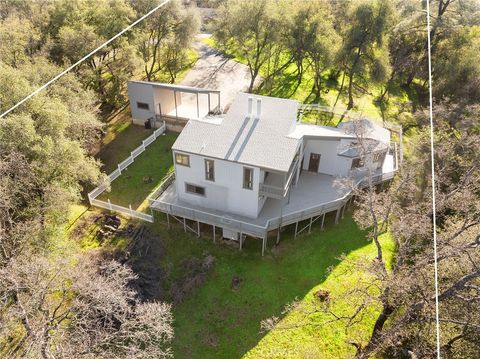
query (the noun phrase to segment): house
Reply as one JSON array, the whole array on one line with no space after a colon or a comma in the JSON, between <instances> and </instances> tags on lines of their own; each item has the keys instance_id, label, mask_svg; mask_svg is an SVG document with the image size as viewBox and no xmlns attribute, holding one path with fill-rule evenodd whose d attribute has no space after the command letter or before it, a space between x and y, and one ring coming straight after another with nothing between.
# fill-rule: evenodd
<instances>
[{"instance_id":1,"label":"house","mask_svg":"<svg viewBox=\"0 0 480 359\"><path fill-rule=\"evenodd\" d=\"M213 226L213 237L216 238L216 229L220 229L222 237L238 240L241 247L246 236L262 238L262 254L265 249L268 233L277 229L277 241L284 226L295 224L295 235L311 227L314 221L321 219L323 225L326 213L336 211L337 222L351 196L351 188L338 188L334 180L339 177L351 177L357 185L362 185L368 177L377 183L391 179L397 168L396 144L392 144L390 131L366 119L341 123L337 128L302 123L298 120L299 104L293 100L239 93L225 114L191 118L186 124L172 147L174 172L167 185L163 186L149 198L150 208L166 213L168 219L174 218L182 222L184 226L199 234L201 222Z\"/></svg>"}]
</instances>

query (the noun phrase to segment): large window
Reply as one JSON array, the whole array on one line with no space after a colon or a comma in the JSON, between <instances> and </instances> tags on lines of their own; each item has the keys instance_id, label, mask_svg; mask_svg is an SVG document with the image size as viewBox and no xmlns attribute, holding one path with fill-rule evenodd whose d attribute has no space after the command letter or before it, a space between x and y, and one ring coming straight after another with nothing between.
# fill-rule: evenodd
<instances>
[{"instance_id":1,"label":"large window","mask_svg":"<svg viewBox=\"0 0 480 359\"><path fill-rule=\"evenodd\" d=\"M215 176L214 173L214 162L213 160L205 159L205 179L210 181L214 181Z\"/></svg>"},{"instance_id":2,"label":"large window","mask_svg":"<svg viewBox=\"0 0 480 359\"><path fill-rule=\"evenodd\" d=\"M199 195L205 196L205 189L206 188L202 187L187 183L185 183L186 192Z\"/></svg>"},{"instance_id":3,"label":"large window","mask_svg":"<svg viewBox=\"0 0 480 359\"><path fill-rule=\"evenodd\" d=\"M149 105L148 103L138 102L137 103L137 108L140 109L145 110L149 110Z\"/></svg>"},{"instance_id":4,"label":"large window","mask_svg":"<svg viewBox=\"0 0 480 359\"><path fill-rule=\"evenodd\" d=\"M352 164L351 169L359 168L364 166L363 160L360 158L355 158L352 160Z\"/></svg>"},{"instance_id":5,"label":"large window","mask_svg":"<svg viewBox=\"0 0 480 359\"><path fill-rule=\"evenodd\" d=\"M253 170L252 168L244 167L243 174L243 188L248 189L253 189Z\"/></svg>"},{"instance_id":6,"label":"large window","mask_svg":"<svg viewBox=\"0 0 480 359\"><path fill-rule=\"evenodd\" d=\"M177 164L185 166L190 166L189 156L184 154L176 153L175 154L175 160L176 164Z\"/></svg>"},{"instance_id":7,"label":"large window","mask_svg":"<svg viewBox=\"0 0 480 359\"><path fill-rule=\"evenodd\" d=\"M384 155L385 157L385 152L376 152L375 154L374 152L373 158L373 162L379 162L383 161Z\"/></svg>"}]
</instances>

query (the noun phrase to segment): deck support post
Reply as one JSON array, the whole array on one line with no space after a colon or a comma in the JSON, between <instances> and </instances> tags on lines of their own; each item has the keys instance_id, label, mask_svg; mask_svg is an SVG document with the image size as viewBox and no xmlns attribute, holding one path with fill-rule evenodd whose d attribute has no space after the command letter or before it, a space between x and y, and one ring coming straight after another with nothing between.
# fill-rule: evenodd
<instances>
[{"instance_id":1,"label":"deck support post","mask_svg":"<svg viewBox=\"0 0 480 359\"><path fill-rule=\"evenodd\" d=\"M338 224L339 219L340 215L341 207L337 209L335 220L335 224Z\"/></svg>"},{"instance_id":2,"label":"deck support post","mask_svg":"<svg viewBox=\"0 0 480 359\"><path fill-rule=\"evenodd\" d=\"M184 228L185 233L186 231L186 220L184 216L183 220Z\"/></svg>"},{"instance_id":3,"label":"deck support post","mask_svg":"<svg viewBox=\"0 0 480 359\"><path fill-rule=\"evenodd\" d=\"M276 244L278 245L280 240L281 232L281 226L279 226L278 229L277 233L277 237Z\"/></svg>"},{"instance_id":4,"label":"deck support post","mask_svg":"<svg viewBox=\"0 0 480 359\"><path fill-rule=\"evenodd\" d=\"M170 229L170 220L169 215L170 214L166 213L167 221L167 229Z\"/></svg>"},{"instance_id":5,"label":"deck support post","mask_svg":"<svg viewBox=\"0 0 480 359\"><path fill-rule=\"evenodd\" d=\"M197 237L200 237L200 223L197 219Z\"/></svg>"},{"instance_id":6,"label":"deck support post","mask_svg":"<svg viewBox=\"0 0 480 359\"><path fill-rule=\"evenodd\" d=\"M239 249L242 250L243 242L243 232L240 232L239 243Z\"/></svg>"},{"instance_id":7,"label":"deck support post","mask_svg":"<svg viewBox=\"0 0 480 359\"><path fill-rule=\"evenodd\" d=\"M311 233L311 229L313 221L313 217L311 217L310 220L309 229L309 233Z\"/></svg>"},{"instance_id":8,"label":"deck support post","mask_svg":"<svg viewBox=\"0 0 480 359\"><path fill-rule=\"evenodd\" d=\"M343 220L345 211L346 205L346 203L345 203L342 208L342 212L341 217Z\"/></svg>"},{"instance_id":9,"label":"deck support post","mask_svg":"<svg viewBox=\"0 0 480 359\"><path fill-rule=\"evenodd\" d=\"M321 226L321 230L324 230L324 224L326 213L324 212L322 217Z\"/></svg>"},{"instance_id":10,"label":"deck support post","mask_svg":"<svg viewBox=\"0 0 480 359\"><path fill-rule=\"evenodd\" d=\"M266 236L267 236L265 233L262 239L262 256L264 256L265 249L266 245Z\"/></svg>"},{"instance_id":11,"label":"deck support post","mask_svg":"<svg viewBox=\"0 0 480 359\"><path fill-rule=\"evenodd\" d=\"M215 244L216 240L216 227L217 226L213 225L213 241Z\"/></svg>"},{"instance_id":12,"label":"deck support post","mask_svg":"<svg viewBox=\"0 0 480 359\"><path fill-rule=\"evenodd\" d=\"M298 228L298 220L295 225L295 231L294 238L298 237L297 236Z\"/></svg>"}]
</instances>

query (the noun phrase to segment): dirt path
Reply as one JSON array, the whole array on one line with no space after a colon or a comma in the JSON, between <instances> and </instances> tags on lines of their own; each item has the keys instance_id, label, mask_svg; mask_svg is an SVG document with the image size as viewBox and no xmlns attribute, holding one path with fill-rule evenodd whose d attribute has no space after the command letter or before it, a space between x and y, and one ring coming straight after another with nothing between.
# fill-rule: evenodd
<instances>
[{"instance_id":1,"label":"dirt path","mask_svg":"<svg viewBox=\"0 0 480 359\"><path fill-rule=\"evenodd\" d=\"M207 34L199 34L193 47L199 52L199 59L181 82L184 85L204 88L219 89L221 92L221 103L224 108L228 108L238 92L243 92L247 91L251 78L249 72L248 67L224 56L221 53L205 44L202 40L211 36ZM257 78L256 85L262 80Z\"/></svg>"}]
</instances>

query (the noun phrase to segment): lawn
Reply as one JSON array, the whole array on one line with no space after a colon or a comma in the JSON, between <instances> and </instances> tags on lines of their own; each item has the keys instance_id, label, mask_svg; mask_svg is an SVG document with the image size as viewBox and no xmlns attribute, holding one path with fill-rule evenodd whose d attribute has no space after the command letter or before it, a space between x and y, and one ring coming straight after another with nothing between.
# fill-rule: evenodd
<instances>
[{"instance_id":1,"label":"lawn","mask_svg":"<svg viewBox=\"0 0 480 359\"><path fill-rule=\"evenodd\" d=\"M110 199L112 203L127 207L131 205L133 209L145 209L145 198L157 187L168 172L173 168L173 164L171 148L176 139L179 134L173 133L164 133L148 146L142 154L137 157L133 163L122 172L121 176L116 179L112 182L110 191L105 192L99 196L99 199L104 200ZM131 150L140 145L142 140L150 134L152 130L145 130L141 127L132 125L118 135L114 142L111 143L110 148L106 147L105 149L108 153L103 152L103 156L108 156L110 164L115 157L117 163L129 156ZM113 170L116 166L109 165L109 169ZM149 178L147 182L145 177Z\"/></svg>"},{"instance_id":2,"label":"lawn","mask_svg":"<svg viewBox=\"0 0 480 359\"><path fill-rule=\"evenodd\" d=\"M216 259L216 263L205 284L196 290L181 304L174 308L175 328L174 353L176 358L238 358L245 356L250 358L301 357L302 351L314 346L320 357L344 357L352 354L352 347L346 343L341 323L324 327L284 331L274 331L266 335L260 332L260 321L273 315L280 316L285 305L297 298L307 302L311 301L314 290L319 286L329 290L333 298L347 287L356 285L361 277L360 273L346 273L344 263L338 258L345 253L349 259L374 257L375 251L373 245L366 241L364 232L358 229L348 212L345 219L335 226L333 217L327 217L326 231L321 231L317 223L310 235L301 236L294 240L290 229L284 232L279 246L273 246L274 239L269 239L269 249L263 259L260 254L260 240L248 238L242 252L224 244L212 244L210 227L203 228L204 238L199 239L181 230L181 225L168 231L160 220L149 227L160 237L165 253L159 263L165 270L167 277L164 284L167 288L177 278L182 275L181 260L190 256L201 257L211 253ZM368 317L356 328L361 330L361 339L366 340L372 328L372 318ZM353 310L347 304L333 300L332 304L344 311ZM238 277L242 280L238 289L231 289L232 277ZM393 249L389 244L386 257L391 256ZM336 268L328 275L328 269L331 265ZM384 238L382 242L390 244L389 238ZM292 320L288 316L283 320Z\"/></svg>"}]
</instances>

